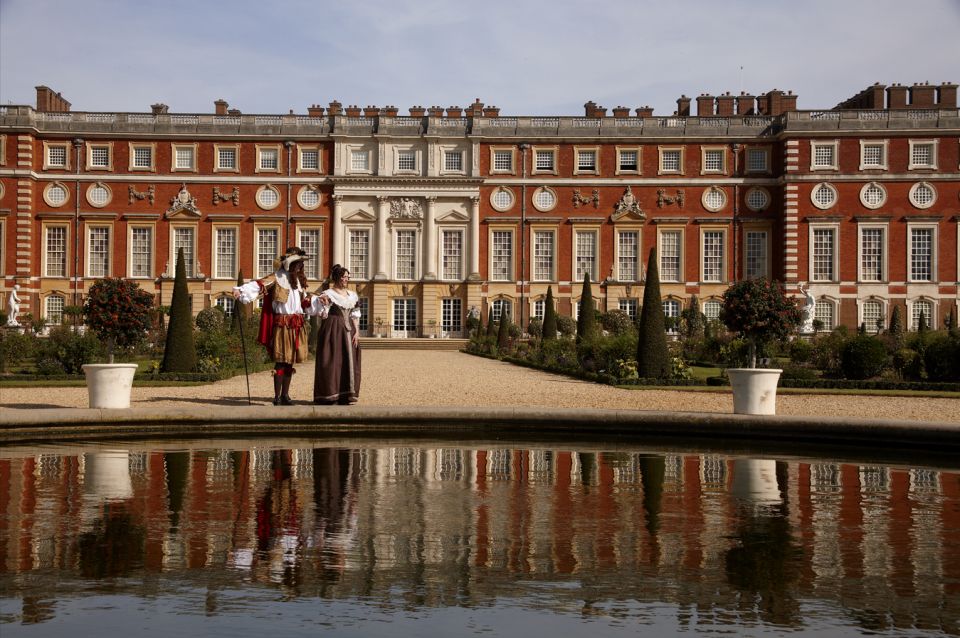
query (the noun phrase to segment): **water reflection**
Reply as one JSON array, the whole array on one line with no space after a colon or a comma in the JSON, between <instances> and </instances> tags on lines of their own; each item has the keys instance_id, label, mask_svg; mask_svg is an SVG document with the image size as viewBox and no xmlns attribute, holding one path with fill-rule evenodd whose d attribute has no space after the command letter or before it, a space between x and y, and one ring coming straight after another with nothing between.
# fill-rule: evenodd
<instances>
[{"instance_id":1,"label":"water reflection","mask_svg":"<svg viewBox=\"0 0 960 638\"><path fill-rule=\"evenodd\" d=\"M380 609L519 607L611 623L665 615L677 630L728 632L733 624L796 630L850 627L862 630L960 633L960 477L957 473L914 468L665 453L648 450L605 452L528 448L312 447L304 440L206 445L155 443L124 449L75 446L37 450L0 448L0 622L51 624L70 600L103 593L176 599L184 589L203 590L202 615L213 617L266 609L277 600L250 601L244 592L276 591L284 602L311 599L375 602Z\"/></svg>"}]
</instances>

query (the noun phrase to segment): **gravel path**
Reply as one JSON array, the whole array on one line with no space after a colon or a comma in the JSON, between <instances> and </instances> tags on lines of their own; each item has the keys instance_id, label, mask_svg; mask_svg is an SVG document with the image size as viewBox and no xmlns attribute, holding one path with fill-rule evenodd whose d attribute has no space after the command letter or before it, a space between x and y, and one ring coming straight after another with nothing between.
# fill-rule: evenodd
<instances>
[{"instance_id":1,"label":"gravel path","mask_svg":"<svg viewBox=\"0 0 960 638\"><path fill-rule=\"evenodd\" d=\"M626 390L590 383L451 351L370 350L363 353L363 380L359 404L367 406L413 406L586 407L702 412L732 412L732 397L729 390L718 392L694 392L654 390ZM960 399L914 398L840 395L779 395L777 410L779 415L815 415L866 418L889 418L960 423ZM214 405L247 405L246 384L243 375L204 386L133 388L132 407L183 406L187 404ZM68 388L0 388L0 407L23 409L45 407L87 407L86 387ZM313 362L299 365L290 392L295 402L309 403L312 398ZM269 371L250 376L250 387L254 403L267 404L272 397L272 379Z\"/></svg>"}]
</instances>

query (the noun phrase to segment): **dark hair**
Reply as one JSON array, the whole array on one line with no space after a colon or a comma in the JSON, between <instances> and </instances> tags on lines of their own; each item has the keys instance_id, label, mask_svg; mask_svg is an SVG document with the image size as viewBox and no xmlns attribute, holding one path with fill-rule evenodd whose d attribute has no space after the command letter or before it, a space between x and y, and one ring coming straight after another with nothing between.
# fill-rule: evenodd
<instances>
[{"instance_id":1,"label":"dark hair","mask_svg":"<svg viewBox=\"0 0 960 638\"><path fill-rule=\"evenodd\" d=\"M334 264L331 270L330 279L331 284L335 284L339 283L342 278L345 274L349 274L350 271L345 267L339 264Z\"/></svg>"}]
</instances>

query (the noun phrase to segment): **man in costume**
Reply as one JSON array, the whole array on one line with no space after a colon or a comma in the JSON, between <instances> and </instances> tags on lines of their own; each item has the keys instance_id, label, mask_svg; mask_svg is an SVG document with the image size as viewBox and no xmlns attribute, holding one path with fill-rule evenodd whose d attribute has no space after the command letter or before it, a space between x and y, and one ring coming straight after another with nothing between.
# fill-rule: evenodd
<instances>
[{"instance_id":1,"label":"man in costume","mask_svg":"<svg viewBox=\"0 0 960 638\"><path fill-rule=\"evenodd\" d=\"M295 371L294 364L306 361L308 354L308 340L306 323L303 317L319 314L323 305L318 297L309 295L306 290L307 281L303 271L304 261L309 258L304 251L297 247L292 247L274 261L275 272L270 276L259 280L255 280L234 288L234 297L242 303L251 303L263 294L264 298L258 337L258 342L265 346L275 364L274 375L274 405L293 405L289 393L290 384Z\"/></svg>"}]
</instances>

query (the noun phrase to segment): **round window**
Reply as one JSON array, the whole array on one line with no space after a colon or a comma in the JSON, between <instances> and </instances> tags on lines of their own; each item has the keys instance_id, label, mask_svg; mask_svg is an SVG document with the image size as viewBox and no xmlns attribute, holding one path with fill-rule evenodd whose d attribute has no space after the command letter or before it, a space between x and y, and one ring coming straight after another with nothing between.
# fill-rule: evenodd
<instances>
[{"instance_id":1,"label":"round window","mask_svg":"<svg viewBox=\"0 0 960 638\"><path fill-rule=\"evenodd\" d=\"M514 197L512 191L506 188L501 187L492 193L491 204L496 210L505 211L513 207L514 203Z\"/></svg>"},{"instance_id":2,"label":"round window","mask_svg":"<svg viewBox=\"0 0 960 638\"><path fill-rule=\"evenodd\" d=\"M304 209L311 210L316 209L319 205L321 200L319 191L315 188L306 186L299 191L298 198L300 206Z\"/></svg>"},{"instance_id":3,"label":"round window","mask_svg":"<svg viewBox=\"0 0 960 638\"><path fill-rule=\"evenodd\" d=\"M271 186L263 186L258 192L256 196L256 200L259 206L264 209L270 209L274 208L279 204L280 198L279 192Z\"/></svg>"},{"instance_id":4,"label":"round window","mask_svg":"<svg viewBox=\"0 0 960 638\"><path fill-rule=\"evenodd\" d=\"M105 185L98 183L91 186L90 187L87 192L87 199L90 204L95 207L102 207L108 204L111 199L111 194L109 189Z\"/></svg>"},{"instance_id":5,"label":"round window","mask_svg":"<svg viewBox=\"0 0 960 638\"><path fill-rule=\"evenodd\" d=\"M546 187L540 187L535 193L533 199L534 206L541 211L547 211L553 209L557 202L557 198L554 192L550 189Z\"/></svg>"},{"instance_id":6,"label":"round window","mask_svg":"<svg viewBox=\"0 0 960 638\"><path fill-rule=\"evenodd\" d=\"M63 184L57 182L47 186L44 192L44 198L48 205L54 207L58 207L64 204L69 199L69 192Z\"/></svg>"},{"instance_id":7,"label":"round window","mask_svg":"<svg viewBox=\"0 0 960 638\"><path fill-rule=\"evenodd\" d=\"M766 209L770 202L770 197L767 191L761 188L753 188L748 192L746 200L747 206L754 211L760 211Z\"/></svg>"},{"instance_id":8,"label":"round window","mask_svg":"<svg viewBox=\"0 0 960 638\"><path fill-rule=\"evenodd\" d=\"M721 210L726 204L726 195L724 191L717 187L712 187L704 192L702 199L702 204L707 210L715 212Z\"/></svg>"},{"instance_id":9,"label":"round window","mask_svg":"<svg viewBox=\"0 0 960 638\"><path fill-rule=\"evenodd\" d=\"M875 182L871 182L863 187L860 194L861 201L865 207L872 209L878 208L884 204L886 200L886 193L883 187L879 184Z\"/></svg>"},{"instance_id":10,"label":"round window","mask_svg":"<svg viewBox=\"0 0 960 638\"><path fill-rule=\"evenodd\" d=\"M825 183L816 185L811 193L811 198L814 205L821 209L826 209L831 207L836 203L838 195L836 190L832 185Z\"/></svg>"},{"instance_id":11,"label":"round window","mask_svg":"<svg viewBox=\"0 0 960 638\"><path fill-rule=\"evenodd\" d=\"M931 184L924 182L913 185L910 191L909 197L911 202L915 207L923 209L928 208L936 201L936 192L934 188Z\"/></svg>"}]
</instances>

